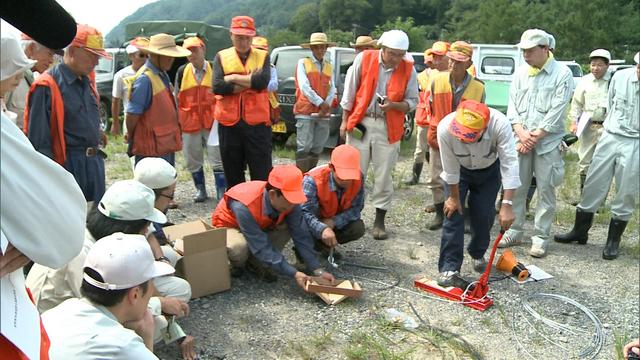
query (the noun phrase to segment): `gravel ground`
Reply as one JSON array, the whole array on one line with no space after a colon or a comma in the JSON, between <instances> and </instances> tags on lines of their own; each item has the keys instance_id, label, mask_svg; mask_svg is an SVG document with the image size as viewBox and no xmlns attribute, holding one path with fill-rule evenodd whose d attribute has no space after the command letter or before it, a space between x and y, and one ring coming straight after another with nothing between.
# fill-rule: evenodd
<instances>
[{"instance_id":1,"label":"gravel ground","mask_svg":"<svg viewBox=\"0 0 640 360\"><path fill-rule=\"evenodd\" d=\"M602 323L604 344L595 359L616 359L616 347L639 335L640 264L637 227L624 233L620 258L614 261L602 261L601 252L606 240L608 217L598 215L586 246L552 243L546 258L534 259L527 255L528 241L512 249L521 262L536 265L553 275L554 279L521 285L496 274L490 285L490 295L495 305L485 312L427 297L412 286L415 274L436 278L440 231L427 231L424 224L432 217L423 211L432 196L424 184L426 176L424 172L420 184L412 187L396 186L393 209L388 212L387 221L390 240L376 241L369 234L375 211L370 202L366 200L363 218L368 228L364 238L341 247L345 262L377 266L385 269L365 269L345 264L333 273L338 277L357 280L366 291L362 298L328 306L317 297L303 293L293 281L282 277L275 284L267 284L247 274L232 279L232 287L229 291L192 300L190 317L179 320L185 331L195 337L201 359L468 359L474 358L499 359L535 358L541 359L580 358L579 352L590 347L595 333L593 323L577 308L557 300L533 300L529 303L536 311L558 322L570 324L574 331L557 331L537 321L523 309L523 302L532 294L547 293L567 296L587 307ZM209 222L215 199L199 204L192 203L193 184L182 174L175 194L181 208L169 211L168 218L175 223L202 218ZM386 310L391 308L406 314L420 325L417 329L407 329L398 323L384 320ZM397 166L394 181L396 185L409 173L412 162L410 156L403 156ZM178 346L158 344L156 354L163 359L179 358ZM461 273L470 279L477 278L469 258L467 254ZM558 200L558 207L569 215L574 209L564 201ZM562 221L552 231L564 233L568 228L567 220ZM294 263L293 253L288 245L284 254ZM110 159L107 174L117 161ZM210 196L212 179L209 175L207 181ZM276 159L277 163L292 162L287 159ZM532 220L527 220L527 230L531 229ZM366 191L372 188L369 180Z\"/></svg>"}]
</instances>

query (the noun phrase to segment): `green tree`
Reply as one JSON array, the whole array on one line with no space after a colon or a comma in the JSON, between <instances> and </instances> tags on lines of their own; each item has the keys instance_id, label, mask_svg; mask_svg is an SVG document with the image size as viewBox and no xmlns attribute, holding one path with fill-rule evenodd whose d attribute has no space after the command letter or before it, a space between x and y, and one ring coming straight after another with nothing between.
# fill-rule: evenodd
<instances>
[{"instance_id":1,"label":"green tree","mask_svg":"<svg viewBox=\"0 0 640 360\"><path fill-rule=\"evenodd\" d=\"M333 42L337 44L337 46L348 47L350 42L353 42L354 40L352 32L337 30L327 30L326 33L329 41Z\"/></svg>"},{"instance_id":2,"label":"green tree","mask_svg":"<svg viewBox=\"0 0 640 360\"><path fill-rule=\"evenodd\" d=\"M416 26L413 18L409 17L405 19L398 17L392 20L389 20L381 26L377 26L371 35L379 38L382 33L387 30L396 29L404 31L409 36L409 50L422 52L427 46L428 41L427 40L426 35L428 31L426 26L422 25L420 26Z\"/></svg>"},{"instance_id":3,"label":"green tree","mask_svg":"<svg viewBox=\"0 0 640 360\"><path fill-rule=\"evenodd\" d=\"M321 30L319 14L319 6L316 2L303 5L298 8L291 19L288 27L292 30L308 37L311 33L316 32Z\"/></svg>"},{"instance_id":4,"label":"green tree","mask_svg":"<svg viewBox=\"0 0 640 360\"><path fill-rule=\"evenodd\" d=\"M308 37L305 38L304 36L296 32L286 29L276 31L276 32L268 35L270 47L272 49L276 47L283 46L298 45L308 40Z\"/></svg>"},{"instance_id":5,"label":"green tree","mask_svg":"<svg viewBox=\"0 0 640 360\"><path fill-rule=\"evenodd\" d=\"M370 14L372 7L367 0L321 0L319 7L319 13L320 23L323 29L327 31L331 29L335 29L345 31L353 31L353 24L361 24Z\"/></svg>"}]
</instances>

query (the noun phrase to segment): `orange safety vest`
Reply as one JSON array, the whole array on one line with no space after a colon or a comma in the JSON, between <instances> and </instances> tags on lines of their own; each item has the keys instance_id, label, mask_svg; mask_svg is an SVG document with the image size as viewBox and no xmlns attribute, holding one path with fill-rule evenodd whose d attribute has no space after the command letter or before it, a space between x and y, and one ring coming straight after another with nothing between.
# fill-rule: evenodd
<instances>
[{"instance_id":1,"label":"orange safety vest","mask_svg":"<svg viewBox=\"0 0 640 360\"><path fill-rule=\"evenodd\" d=\"M142 66L135 75L127 80L133 84L140 75L145 74L150 80L152 87L152 100L150 106L141 116L137 123L132 135L132 151L133 155L157 157L182 150L182 143L180 126L175 102L171 89L167 88L161 78L146 66ZM133 85L129 89L129 98L131 95Z\"/></svg>"},{"instance_id":2,"label":"orange safety vest","mask_svg":"<svg viewBox=\"0 0 640 360\"><path fill-rule=\"evenodd\" d=\"M28 357L2 334L0 334L0 359L28 360ZM49 358L50 340L41 319L39 320L40 326L40 360L48 360ZM35 304L30 290L26 288L27 293L31 302ZM24 336L32 336L36 334L27 334Z\"/></svg>"},{"instance_id":3,"label":"orange safety vest","mask_svg":"<svg viewBox=\"0 0 640 360\"><path fill-rule=\"evenodd\" d=\"M347 124L347 130L351 131L357 124L361 122L365 115L376 88L378 78L379 66L379 50L364 50L362 60L359 86L357 90L354 106L348 117ZM389 100L395 102L399 102L404 100L404 94L409 82L413 68L413 63L403 60L393 72L388 82L386 94ZM395 143L401 139L404 129L404 121L405 113L397 110L388 110L385 115L387 125L388 139L389 143Z\"/></svg>"},{"instance_id":4,"label":"orange safety vest","mask_svg":"<svg viewBox=\"0 0 640 360\"><path fill-rule=\"evenodd\" d=\"M444 117L455 110L453 107L453 93L450 81L449 72L443 72L435 76L432 81L433 92L432 97L430 125L433 126L437 126ZM484 92L484 84L480 81L474 78L472 78L463 93L461 101L470 100L482 101L482 96Z\"/></svg>"},{"instance_id":5,"label":"orange safety vest","mask_svg":"<svg viewBox=\"0 0 640 360\"><path fill-rule=\"evenodd\" d=\"M323 218L331 218L340 213L350 208L353 200L355 199L359 192L361 185L361 179L352 181L350 186L343 194L339 203L337 193L330 190L330 183L331 171L329 165L322 165L311 170L306 174L314 180L317 188L317 195L319 203L320 216Z\"/></svg>"},{"instance_id":6,"label":"orange safety vest","mask_svg":"<svg viewBox=\"0 0 640 360\"><path fill-rule=\"evenodd\" d=\"M417 79L420 88L419 97L419 101L416 107L415 118L417 126L424 127L429 126L431 113L430 114L429 100L431 93L431 80L439 71L436 69L426 69L418 75Z\"/></svg>"},{"instance_id":7,"label":"orange safety vest","mask_svg":"<svg viewBox=\"0 0 640 360\"><path fill-rule=\"evenodd\" d=\"M226 192L214 211L212 215L212 225L217 228L223 227L239 229L239 225L232 210L227 205L230 198L239 201L247 207L259 226L263 230L269 230L282 223L289 212L280 214L278 218L274 221L265 213L263 207L264 203L263 196L264 191L267 185L267 181L250 181L236 185Z\"/></svg>"},{"instance_id":8,"label":"orange safety vest","mask_svg":"<svg viewBox=\"0 0 640 360\"><path fill-rule=\"evenodd\" d=\"M219 121L221 125L228 126L234 126L241 118L250 125L257 125L264 124L270 127L270 108L269 95L266 89L262 90L246 89L240 92L232 94L215 96L217 102L215 109L214 118ZM234 47L219 51L219 55L224 75L237 74L246 75L261 70L268 53L263 50L252 48L244 66Z\"/></svg>"},{"instance_id":9,"label":"orange safety vest","mask_svg":"<svg viewBox=\"0 0 640 360\"><path fill-rule=\"evenodd\" d=\"M206 70L200 83L197 82L194 72L193 64L189 63L184 67L178 98L179 107L178 112L182 132L189 133L197 132L203 129L210 130L213 123L213 114L215 106L215 98L212 92L212 81L213 73L212 68L209 62L206 62Z\"/></svg>"},{"instance_id":10,"label":"orange safety vest","mask_svg":"<svg viewBox=\"0 0 640 360\"><path fill-rule=\"evenodd\" d=\"M303 60L306 75L311 86L317 95L323 99L326 99L330 87L333 70L331 64L325 61L322 64L322 72L319 72L314 60L306 56ZM294 115L308 115L319 112L319 107L310 102L299 88L297 74L296 70L296 102L293 109Z\"/></svg>"}]
</instances>

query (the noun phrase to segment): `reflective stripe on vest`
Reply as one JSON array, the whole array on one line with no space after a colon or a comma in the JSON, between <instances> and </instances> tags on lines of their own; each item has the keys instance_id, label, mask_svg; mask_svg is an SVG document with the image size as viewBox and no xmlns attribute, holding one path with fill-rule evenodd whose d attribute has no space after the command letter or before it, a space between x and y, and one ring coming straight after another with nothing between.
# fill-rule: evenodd
<instances>
[{"instance_id":1,"label":"reflective stripe on vest","mask_svg":"<svg viewBox=\"0 0 640 360\"><path fill-rule=\"evenodd\" d=\"M364 50L362 57L359 86L356 93L356 98L354 103L354 107L348 117L347 126L347 130L351 131L364 118L377 85L379 69L379 50ZM386 94L389 100L395 102L400 102L404 100L404 94L413 70L413 63L402 60L393 72L387 84L387 89ZM401 139L404 129L404 121L405 113L397 110L389 110L385 114L388 136L388 140L390 144L397 142Z\"/></svg>"},{"instance_id":2,"label":"reflective stripe on vest","mask_svg":"<svg viewBox=\"0 0 640 360\"><path fill-rule=\"evenodd\" d=\"M266 89L262 90L247 89L238 93L225 95L215 95L216 101L214 118L219 121L221 125L228 126L234 126L241 118L250 125L257 125L261 124L270 125L269 108L269 96ZM252 48L245 64L243 65L234 47L219 51L219 55L224 75L236 74L247 75L262 69L268 52L258 49Z\"/></svg>"},{"instance_id":3,"label":"reflective stripe on vest","mask_svg":"<svg viewBox=\"0 0 640 360\"><path fill-rule=\"evenodd\" d=\"M320 73L316 64L311 58L305 57L303 61L305 72L311 87L318 96L323 99L326 99L330 86L333 69L331 64L325 61L322 62L322 72ZM297 74L297 69L296 72L296 102L293 111L295 115L308 115L319 112L319 107L310 102L299 88Z\"/></svg>"},{"instance_id":4,"label":"reflective stripe on vest","mask_svg":"<svg viewBox=\"0 0 640 360\"><path fill-rule=\"evenodd\" d=\"M137 77L144 74L149 78L152 88L152 99L149 108L142 114L137 122L134 132L128 136L133 136L132 151L133 155L158 157L182 150L182 144L181 133L176 106L171 90L166 87L162 79L150 69L143 65L130 81L133 83ZM130 92L133 88L131 85Z\"/></svg>"},{"instance_id":5,"label":"reflective stripe on vest","mask_svg":"<svg viewBox=\"0 0 640 360\"><path fill-rule=\"evenodd\" d=\"M213 122L213 115L215 104L215 99L212 90L212 79L213 73L212 68L209 62L205 62L206 66L206 70L200 83L197 82L194 72L193 64L189 63L184 67L178 98L179 107L178 112L182 132L190 133L199 131L202 129L210 130Z\"/></svg>"},{"instance_id":6,"label":"reflective stripe on vest","mask_svg":"<svg viewBox=\"0 0 640 360\"><path fill-rule=\"evenodd\" d=\"M350 208L351 208L352 202L357 196L361 186L361 180L353 180L350 187L344 191L339 203L337 193L330 190L330 181L331 171L329 165L324 165L315 168L308 172L307 175L314 179L317 189L317 194L319 205L320 216L323 218L331 218L340 213Z\"/></svg>"},{"instance_id":7,"label":"reflective stripe on vest","mask_svg":"<svg viewBox=\"0 0 640 360\"><path fill-rule=\"evenodd\" d=\"M437 126L444 117L455 110L453 107L453 95L448 72L444 72L437 75L433 80L432 85L433 89L431 111L430 126ZM472 78L462 95L461 102L465 100L471 100L482 101L482 96L484 92L484 84L474 78Z\"/></svg>"},{"instance_id":8,"label":"reflective stripe on vest","mask_svg":"<svg viewBox=\"0 0 640 360\"><path fill-rule=\"evenodd\" d=\"M236 185L226 192L214 211L212 215L212 226L218 228L223 227L240 229L234 213L227 205L231 199L238 201L246 206L259 226L263 230L269 230L282 223L289 212L280 214L278 218L274 221L269 216L264 213L263 204L264 206L263 194L267 185L267 181L250 181Z\"/></svg>"}]
</instances>

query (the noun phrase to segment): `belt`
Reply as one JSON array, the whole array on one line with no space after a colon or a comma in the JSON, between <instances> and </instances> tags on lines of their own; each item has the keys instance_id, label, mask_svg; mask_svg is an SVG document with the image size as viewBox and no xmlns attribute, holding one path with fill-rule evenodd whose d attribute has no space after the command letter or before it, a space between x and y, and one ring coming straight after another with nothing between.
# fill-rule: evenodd
<instances>
[{"instance_id":1,"label":"belt","mask_svg":"<svg viewBox=\"0 0 640 360\"><path fill-rule=\"evenodd\" d=\"M99 153L100 149L97 147L88 147L86 148L68 148L67 150L76 154L83 154L87 157L91 157L95 156Z\"/></svg>"},{"instance_id":2,"label":"belt","mask_svg":"<svg viewBox=\"0 0 640 360\"><path fill-rule=\"evenodd\" d=\"M592 124L597 125L602 125L604 121L591 121Z\"/></svg>"}]
</instances>

